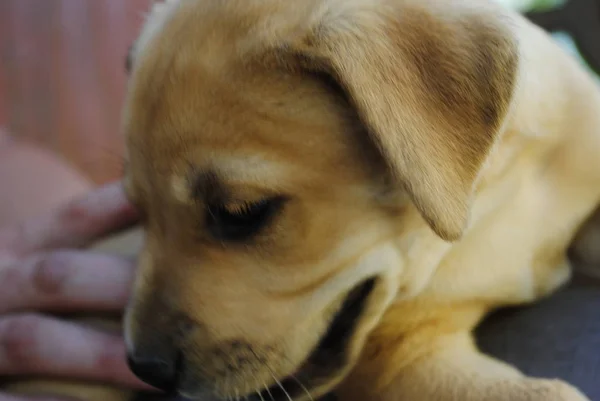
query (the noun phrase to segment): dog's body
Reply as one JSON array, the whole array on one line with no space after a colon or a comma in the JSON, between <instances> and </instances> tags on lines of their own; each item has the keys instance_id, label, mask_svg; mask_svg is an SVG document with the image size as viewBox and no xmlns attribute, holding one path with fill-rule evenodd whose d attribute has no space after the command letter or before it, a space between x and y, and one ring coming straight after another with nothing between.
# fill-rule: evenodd
<instances>
[{"instance_id":1,"label":"dog's body","mask_svg":"<svg viewBox=\"0 0 600 401\"><path fill-rule=\"evenodd\" d=\"M568 280L571 269L565 253L576 233L600 202L600 91L594 80L544 33L520 17L486 1L378 0L174 0L156 5L132 53L132 74L125 118L130 164L126 179L129 195L146 215L146 243L125 327L133 368L144 380L198 399L206 395L227 399L306 400L333 391L344 401L581 401L587 398L564 382L527 378L513 368L478 352L471 331L494 308L532 302L552 292Z\"/></svg>"},{"instance_id":2,"label":"dog's body","mask_svg":"<svg viewBox=\"0 0 600 401\"><path fill-rule=\"evenodd\" d=\"M597 85L542 32L518 17L512 26L519 38L521 53L519 78L502 137L481 173L469 226L460 241L449 245L422 231L417 237L413 226L398 238L415 274L404 288L409 296L400 298L389 308L367 343L362 357L353 373L337 388L342 400L495 400L577 400L584 399L562 383L527 379L514 369L477 352L471 332L488 312L498 307L528 303L550 294L569 279L572 270L566 252L580 225L598 206L598 153L600 142L600 105ZM418 220L417 211L413 209L414 221Z\"/></svg>"}]
</instances>

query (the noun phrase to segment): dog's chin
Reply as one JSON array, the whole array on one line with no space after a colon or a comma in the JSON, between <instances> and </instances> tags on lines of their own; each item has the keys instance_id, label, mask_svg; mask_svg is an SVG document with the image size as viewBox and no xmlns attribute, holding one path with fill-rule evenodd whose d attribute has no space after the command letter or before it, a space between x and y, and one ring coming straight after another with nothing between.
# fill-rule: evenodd
<instances>
[{"instance_id":1,"label":"dog's chin","mask_svg":"<svg viewBox=\"0 0 600 401\"><path fill-rule=\"evenodd\" d=\"M294 374L281 379L274 385L258 393L249 394L241 399L252 401L290 401L290 399L318 399L330 391L335 384L339 382L349 365L353 362L350 353L351 345L368 300L374 289L377 279L372 278L362 282L348 293L341 307L334 316L327 330L317 345L300 367Z\"/></svg>"}]
</instances>

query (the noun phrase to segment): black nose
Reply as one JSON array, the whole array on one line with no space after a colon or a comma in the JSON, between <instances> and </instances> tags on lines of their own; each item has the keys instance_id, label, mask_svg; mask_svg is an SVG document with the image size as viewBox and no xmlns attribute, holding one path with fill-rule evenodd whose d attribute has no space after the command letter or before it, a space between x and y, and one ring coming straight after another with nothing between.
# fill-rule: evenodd
<instances>
[{"instance_id":1,"label":"black nose","mask_svg":"<svg viewBox=\"0 0 600 401\"><path fill-rule=\"evenodd\" d=\"M128 357L128 364L132 372L142 381L160 390L171 393L175 390L177 379L177 368L175 359L171 362L162 359L144 358L140 358L130 355Z\"/></svg>"}]
</instances>

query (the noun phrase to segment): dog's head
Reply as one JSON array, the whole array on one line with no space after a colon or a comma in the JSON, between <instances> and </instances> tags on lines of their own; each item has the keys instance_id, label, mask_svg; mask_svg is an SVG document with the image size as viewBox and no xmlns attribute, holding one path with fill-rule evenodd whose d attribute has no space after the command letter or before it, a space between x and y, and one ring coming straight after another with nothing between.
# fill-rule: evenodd
<instances>
[{"instance_id":1,"label":"dog's head","mask_svg":"<svg viewBox=\"0 0 600 401\"><path fill-rule=\"evenodd\" d=\"M517 46L496 8L463 1L382 0L174 0L156 6L132 51L130 85L125 117L129 162L126 179L128 195L145 216L145 247L140 257L136 284L126 319L126 334L133 371L150 383L197 399L206 393L223 399L238 398L283 400L321 395L338 383L355 363L368 335L400 290L408 269L399 239L414 240L412 233L434 232L445 240L459 239L467 224L474 186L506 118L517 73Z\"/></svg>"}]
</instances>

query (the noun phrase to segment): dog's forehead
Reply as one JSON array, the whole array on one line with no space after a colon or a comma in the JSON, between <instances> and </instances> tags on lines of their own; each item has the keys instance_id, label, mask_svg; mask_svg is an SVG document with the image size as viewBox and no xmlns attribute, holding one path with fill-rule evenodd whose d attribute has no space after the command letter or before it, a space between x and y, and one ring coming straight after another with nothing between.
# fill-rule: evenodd
<instances>
[{"instance_id":1,"label":"dog's forehead","mask_svg":"<svg viewBox=\"0 0 600 401\"><path fill-rule=\"evenodd\" d=\"M326 90L299 77L284 77L275 72L266 74L249 71L235 71L204 69L200 64L171 70L163 74L159 71L148 74L146 79L135 82L132 86L127 108L125 130L131 150L142 152L155 163L166 162L184 153L197 158L210 156L214 159L227 159L231 165L231 153L238 153L240 158L247 162L256 154L289 152L286 158L290 162L309 150L315 151L325 141L336 142L333 137L342 129L340 115L345 112Z\"/></svg>"},{"instance_id":2,"label":"dog's forehead","mask_svg":"<svg viewBox=\"0 0 600 401\"><path fill-rule=\"evenodd\" d=\"M330 6L332 2L347 0L304 0L300 2L290 2L286 0L166 0L156 2L149 13L137 41L138 50L148 47L159 37L178 46L184 46L192 43L196 45L202 42L205 47L235 46L239 50L249 44L248 40L256 44L267 45L284 38L289 38L296 34L307 31Z\"/></svg>"},{"instance_id":3,"label":"dog's forehead","mask_svg":"<svg viewBox=\"0 0 600 401\"><path fill-rule=\"evenodd\" d=\"M358 126L354 115L326 85L311 77L249 62L248 53L240 52L236 46L243 37L254 37L247 32L232 34L223 23L212 27L191 10L181 7L155 34L154 38L138 50L130 81L124 121L130 157L139 174L149 175L149 169L158 170L162 177L174 177L173 187L185 192L190 191L187 182L191 171L218 170L227 181L264 182L269 179L282 182L291 177L307 177L310 170L319 171L319 177L326 177L329 171L341 177L343 172L357 169L359 157L349 157L348 148L356 148L356 141L351 139ZM187 4L199 4L204 2L183 2Z\"/></svg>"},{"instance_id":4,"label":"dog's forehead","mask_svg":"<svg viewBox=\"0 0 600 401\"><path fill-rule=\"evenodd\" d=\"M144 153L156 163L171 158L174 154L199 148L227 151L243 148L245 152L267 151L272 152L286 147L293 153L314 151L326 141L339 144L339 133L344 130L343 124L350 123L349 111L325 86L310 78L267 69L257 70L243 66L234 61L222 61L222 68L216 68L205 60L206 55L201 52L194 52L193 56L183 50L172 53L167 49L161 53L155 52L157 58L141 60L143 64L132 78L125 113L125 132L131 148ZM334 148L321 146L321 153Z\"/></svg>"}]
</instances>

